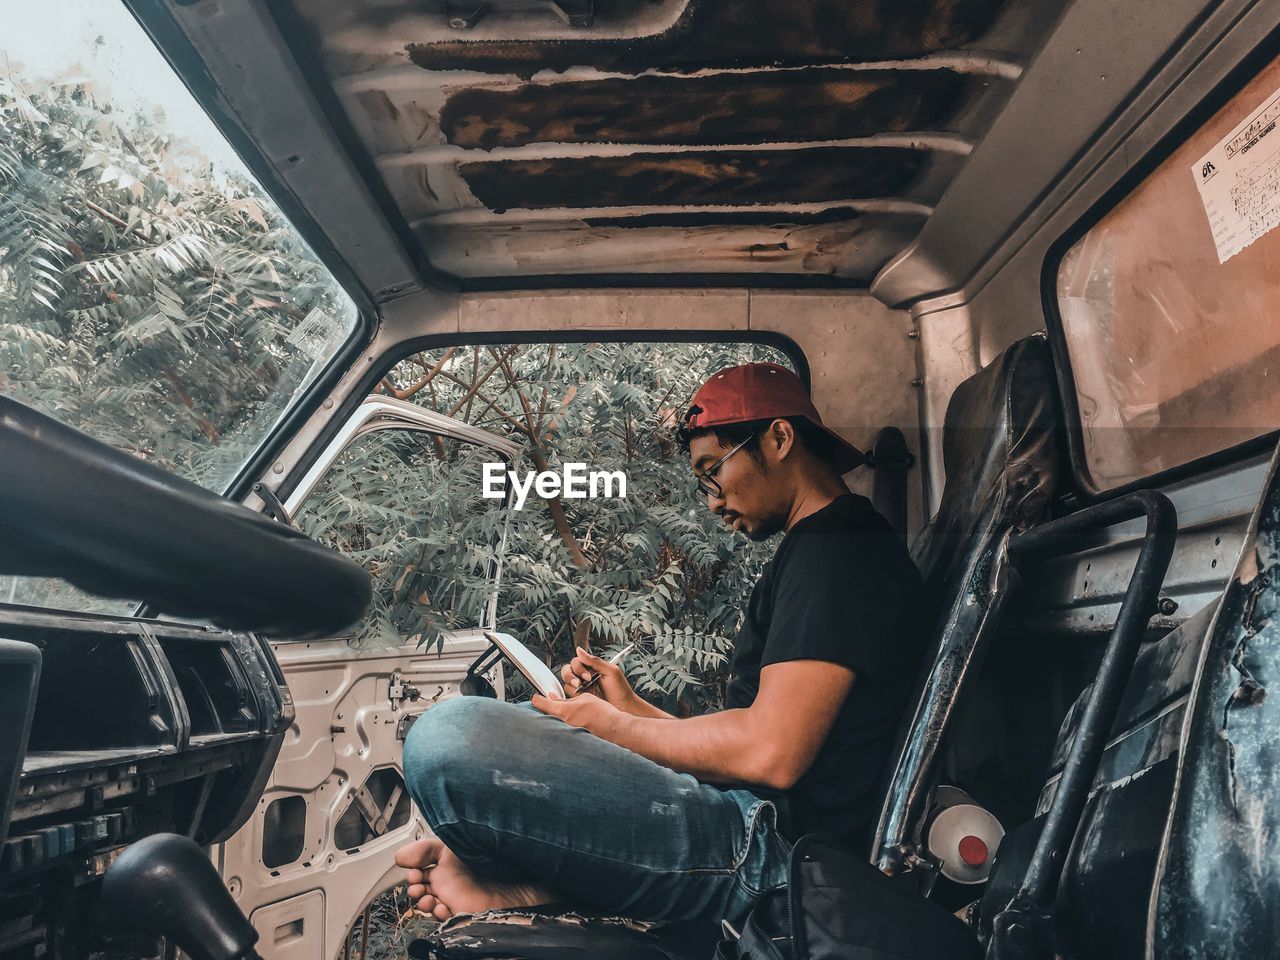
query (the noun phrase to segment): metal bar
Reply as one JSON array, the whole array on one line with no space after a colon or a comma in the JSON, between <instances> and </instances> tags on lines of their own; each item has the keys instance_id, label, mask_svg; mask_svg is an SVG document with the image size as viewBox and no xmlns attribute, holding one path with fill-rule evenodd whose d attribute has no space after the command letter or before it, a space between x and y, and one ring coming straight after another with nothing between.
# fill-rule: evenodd
<instances>
[{"instance_id":1,"label":"metal bar","mask_svg":"<svg viewBox=\"0 0 1280 960\"><path fill-rule=\"evenodd\" d=\"M708 217L729 214L755 213L767 217L785 217L795 215L813 215L836 211L848 210L858 213L875 213L924 218L932 214L934 206L916 200L899 197L874 197L859 199L847 198L824 201L779 203L737 204L641 204L614 206L536 208L510 208L499 214L480 206L436 211L412 220L409 225L414 229L450 226L482 226L558 222L604 217L615 220L648 216L669 216L694 213Z\"/></svg>"},{"instance_id":2,"label":"metal bar","mask_svg":"<svg viewBox=\"0 0 1280 960\"><path fill-rule=\"evenodd\" d=\"M1141 491L1094 506L1033 529L1010 540L1010 556L1022 559L1052 550L1089 532L1146 515L1146 529L1139 555L1094 684L1062 772L1058 788L1016 900L1048 909L1054 900L1068 850L1082 814L1148 622L1157 609L1159 591L1172 556L1177 530L1176 509L1166 496L1154 491Z\"/></svg>"},{"instance_id":3,"label":"metal bar","mask_svg":"<svg viewBox=\"0 0 1280 960\"><path fill-rule=\"evenodd\" d=\"M492 668L503 656L501 649L495 644L490 643L486 650L470 664L466 671L466 675L478 675L486 672Z\"/></svg>"}]
</instances>

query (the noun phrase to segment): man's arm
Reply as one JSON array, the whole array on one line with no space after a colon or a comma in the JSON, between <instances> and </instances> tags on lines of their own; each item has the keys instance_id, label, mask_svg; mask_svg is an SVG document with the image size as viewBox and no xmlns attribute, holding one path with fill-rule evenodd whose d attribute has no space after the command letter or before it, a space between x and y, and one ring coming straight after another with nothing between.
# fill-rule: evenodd
<instances>
[{"instance_id":1,"label":"man's arm","mask_svg":"<svg viewBox=\"0 0 1280 960\"><path fill-rule=\"evenodd\" d=\"M799 660L772 664L761 670L759 691L752 706L686 719L646 717L628 714L595 697L584 697L565 701L534 697L535 707L677 771L689 773L706 782L735 786L756 786L779 790L790 789L812 764L854 682L854 670L826 661Z\"/></svg>"}]
</instances>

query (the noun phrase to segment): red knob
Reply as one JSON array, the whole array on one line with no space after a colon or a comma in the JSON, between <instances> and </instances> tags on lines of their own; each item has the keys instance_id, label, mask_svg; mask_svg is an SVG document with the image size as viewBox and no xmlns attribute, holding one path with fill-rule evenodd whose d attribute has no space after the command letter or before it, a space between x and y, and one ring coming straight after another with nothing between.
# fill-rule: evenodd
<instances>
[{"instance_id":1,"label":"red knob","mask_svg":"<svg viewBox=\"0 0 1280 960\"><path fill-rule=\"evenodd\" d=\"M962 860L971 867L981 866L987 862L989 855L987 844L980 838L972 835L966 835L959 842L959 853Z\"/></svg>"}]
</instances>

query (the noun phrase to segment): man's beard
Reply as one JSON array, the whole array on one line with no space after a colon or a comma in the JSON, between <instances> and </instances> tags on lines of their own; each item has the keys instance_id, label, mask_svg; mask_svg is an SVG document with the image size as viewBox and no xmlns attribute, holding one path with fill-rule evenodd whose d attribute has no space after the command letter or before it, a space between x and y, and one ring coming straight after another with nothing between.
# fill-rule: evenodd
<instances>
[{"instance_id":1,"label":"man's beard","mask_svg":"<svg viewBox=\"0 0 1280 960\"><path fill-rule=\"evenodd\" d=\"M786 514L771 514L763 517L750 529L743 528L742 532L750 540L754 542L763 541L782 531L785 527L786 521Z\"/></svg>"}]
</instances>

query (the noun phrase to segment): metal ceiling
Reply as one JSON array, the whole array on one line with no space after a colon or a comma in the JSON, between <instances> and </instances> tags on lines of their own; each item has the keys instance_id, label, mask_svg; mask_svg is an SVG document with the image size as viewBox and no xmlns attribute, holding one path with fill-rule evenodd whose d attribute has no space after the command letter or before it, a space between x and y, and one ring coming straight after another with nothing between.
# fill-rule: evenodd
<instances>
[{"instance_id":1,"label":"metal ceiling","mask_svg":"<svg viewBox=\"0 0 1280 960\"><path fill-rule=\"evenodd\" d=\"M1064 0L602 0L522 3L512 0L280 0L272 5L295 51L305 49L325 99L337 104L367 157L420 249L414 256L470 287L516 287L537 280L562 284L679 279L709 282L867 286L885 263L912 241L1012 90L1025 65L1057 18Z\"/></svg>"}]
</instances>

